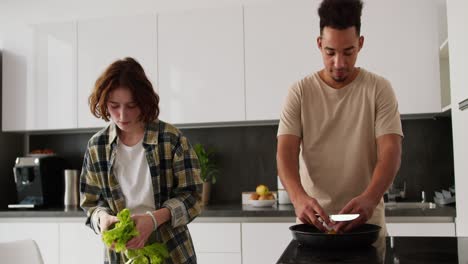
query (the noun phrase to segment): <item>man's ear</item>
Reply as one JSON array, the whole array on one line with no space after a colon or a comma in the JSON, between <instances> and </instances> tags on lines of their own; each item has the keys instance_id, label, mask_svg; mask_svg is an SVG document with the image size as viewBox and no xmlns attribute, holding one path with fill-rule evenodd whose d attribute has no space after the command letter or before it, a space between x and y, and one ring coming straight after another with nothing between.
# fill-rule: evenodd
<instances>
[{"instance_id":1,"label":"man's ear","mask_svg":"<svg viewBox=\"0 0 468 264\"><path fill-rule=\"evenodd\" d=\"M320 35L318 38L317 36L317 46L319 49L320 51L322 48L322 39Z\"/></svg>"},{"instance_id":2,"label":"man's ear","mask_svg":"<svg viewBox=\"0 0 468 264\"><path fill-rule=\"evenodd\" d=\"M363 46L364 42L364 36L360 36L359 39L359 50L361 50Z\"/></svg>"}]
</instances>

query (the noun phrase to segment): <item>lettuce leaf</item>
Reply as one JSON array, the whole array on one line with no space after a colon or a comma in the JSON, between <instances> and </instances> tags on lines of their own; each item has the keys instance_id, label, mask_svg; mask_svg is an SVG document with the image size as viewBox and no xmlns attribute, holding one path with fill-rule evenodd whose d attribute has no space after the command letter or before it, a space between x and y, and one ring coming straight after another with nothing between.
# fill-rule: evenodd
<instances>
[{"instance_id":1,"label":"lettuce leaf","mask_svg":"<svg viewBox=\"0 0 468 264\"><path fill-rule=\"evenodd\" d=\"M117 253L123 251L129 260L127 263L140 264L161 264L169 255L166 245L159 243L154 243L143 248L134 250L130 249L126 249L126 243L132 238L139 235L129 210L126 208L118 213L117 217L120 221L116 223L114 228L103 232L102 238L107 247L111 247L114 242L114 249Z\"/></svg>"}]
</instances>

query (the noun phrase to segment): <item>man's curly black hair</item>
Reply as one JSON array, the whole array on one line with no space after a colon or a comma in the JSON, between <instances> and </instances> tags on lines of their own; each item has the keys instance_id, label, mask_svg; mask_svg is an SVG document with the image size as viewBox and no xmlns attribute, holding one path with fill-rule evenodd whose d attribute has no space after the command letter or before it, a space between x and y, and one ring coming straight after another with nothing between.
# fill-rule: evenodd
<instances>
[{"instance_id":1,"label":"man's curly black hair","mask_svg":"<svg viewBox=\"0 0 468 264\"><path fill-rule=\"evenodd\" d=\"M360 35L361 20L361 16L363 4L362 0L323 0L319 8L318 7L318 12L320 19L320 34L322 34L324 27L329 27L340 30L348 28L354 26L358 35Z\"/></svg>"}]
</instances>

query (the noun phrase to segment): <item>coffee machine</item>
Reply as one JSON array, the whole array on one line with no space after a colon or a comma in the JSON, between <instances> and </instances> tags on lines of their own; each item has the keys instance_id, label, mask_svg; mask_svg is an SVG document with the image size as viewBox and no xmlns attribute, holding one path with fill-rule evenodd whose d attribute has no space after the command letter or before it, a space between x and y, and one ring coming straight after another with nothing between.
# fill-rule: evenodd
<instances>
[{"instance_id":1,"label":"coffee machine","mask_svg":"<svg viewBox=\"0 0 468 264\"><path fill-rule=\"evenodd\" d=\"M63 207L64 189L64 171L67 167L67 163L65 159L54 155L42 156L18 157L13 168L18 198L18 203L8 205L9 208L28 208L59 207Z\"/></svg>"}]
</instances>

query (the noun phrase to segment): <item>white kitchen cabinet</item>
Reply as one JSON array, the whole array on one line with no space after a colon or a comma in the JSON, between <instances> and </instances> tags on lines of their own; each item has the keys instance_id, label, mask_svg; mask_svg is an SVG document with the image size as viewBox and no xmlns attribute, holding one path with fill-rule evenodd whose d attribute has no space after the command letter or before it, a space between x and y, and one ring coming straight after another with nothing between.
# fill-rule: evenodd
<instances>
[{"instance_id":1,"label":"white kitchen cabinet","mask_svg":"<svg viewBox=\"0 0 468 264\"><path fill-rule=\"evenodd\" d=\"M209 264L217 264L221 263L226 264L242 264L242 259L240 251L239 253L196 253L197 257L197 261L198 263Z\"/></svg>"},{"instance_id":2,"label":"white kitchen cabinet","mask_svg":"<svg viewBox=\"0 0 468 264\"><path fill-rule=\"evenodd\" d=\"M158 43L159 93L161 100L161 119L175 124L238 121L245 120L244 87L244 68L242 8L222 8L202 9L179 12L167 13L158 15Z\"/></svg>"},{"instance_id":3,"label":"white kitchen cabinet","mask_svg":"<svg viewBox=\"0 0 468 264\"><path fill-rule=\"evenodd\" d=\"M457 207L456 228L457 236L468 236L468 196L468 192L466 192L466 186L468 186L468 164L467 160L468 152L468 109L462 110L459 109L459 103L463 100L468 99L468 86L467 82L468 70L466 66L466 58L468 58L468 52L466 48L468 47L468 16L465 14L468 9L468 1L464 0L449 0L447 4L448 34L449 38L450 76L451 97L452 111L452 123L454 155L454 168L456 188L456 203Z\"/></svg>"},{"instance_id":4,"label":"white kitchen cabinet","mask_svg":"<svg viewBox=\"0 0 468 264\"><path fill-rule=\"evenodd\" d=\"M292 235L289 229L295 223L242 223L242 254L243 264L265 264L276 263L292 239Z\"/></svg>"},{"instance_id":5,"label":"white kitchen cabinet","mask_svg":"<svg viewBox=\"0 0 468 264\"><path fill-rule=\"evenodd\" d=\"M358 58L357 66L361 66L386 78L391 82L399 103L399 109L402 114L411 114L441 112L439 60L439 50L438 15L436 9L437 1L415 0L410 1L402 0L388 1L384 0L366 1L363 9L361 33L365 38L363 47Z\"/></svg>"},{"instance_id":6,"label":"white kitchen cabinet","mask_svg":"<svg viewBox=\"0 0 468 264\"><path fill-rule=\"evenodd\" d=\"M449 46L448 39L441 45L440 50L440 70L441 92L441 101L442 111L445 111L451 109L451 104L450 81L450 76L449 57L448 52L449 54Z\"/></svg>"},{"instance_id":7,"label":"white kitchen cabinet","mask_svg":"<svg viewBox=\"0 0 468 264\"><path fill-rule=\"evenodd\" d=\"M75 264L80 264L84 263L91 264L100 264L104 263L104 245L101 240L101 236L96 234L88 227L84 223L84 219L81 218L76 220L76 223L59 223L59 253L60 263Z\"/></svg>"},{"instance_id":8,"label":"white kitchen cabinet","mask_svg":"<svg viewBox=\"0 0 468 264\"><path fill-rule=\"evenodd\" d=\"M45 264L60 264L58 252L59 246L59 234L58 225L55 223L32 223L28 222L20 223L10 223L0 222L0 242L15 241L17 240L32 239L36 241Z\"/></svg>"},{"instance_id":9,"label":"white kitchen cabinet","mask_svg":"<svg viewBox=\"0 0 468 264\"><path fill-rule=\"evenodd\" d=\"M238 264L241 263L241 223L190 223L188 226L190 232L197 257L199 263L215 264L220 263Z\"/></svg>"},{"instance_id":10,"label":"white kitchen cabinet","mask_svg":"<svg viewBox=\"0 0 468 264\"><path fill-rule=\"evenodd\" d=\"M66 129L77 128L76 67L76 22L65 22L63 23L51 23L39 24L34 26L35 71L34 88L34 94L32 127L28 128L33 130Z\"/></svg>"},{"instance_id":11,"label":"white kitchen cabinet","mask_svg":"<svg viewBox=\"0 0 468 264\"><path fill-rule=\"evenodd\" d=\"M93 116L90 111L88 103L88 98L92 90L97 79L111 63L118 59L122 59L125 57L133 57L141 64L154 87L156 91L157 73L157 15L140 15L136 16L105 18L89 20L78 20L78 128L93 128L102 127L106 125L104 121Z\"/></svg>"},{"instance_id":12,"label":"white kitchen cabinet","mask_svg":"<svg viewBox=\"0 0 468 264\"><path fill-rule=\"evenodd\" d=\"M29 26L10 27L8 31L2 31L0 38L2 65L2 131L22 131L32 128L34 105L34 50L33 46L34 32L33 28Z\"/></svg>"},{"instance_id":13,"label":"white kitchen cabinet","mask_svg":"<svg viewBox=\"0 0 468 264\"><path fill-rule=\"evenodd\" d=\"M279 3L248 4L244 8L245 38L245 69L246 91L246 112L247 120L266 120L279 119L281 109L289 87L294 83L309 74L323 68L321 54L316 43L316 39L319 35L319 19L316 13L319 1L286 1Z\"/></svg>"},{"instance_id":14,"label":"white kitchen cabinet","mask_svg":"<svg viewBox=\"0 0 468 264\"><path fill-rule=\"evenodd\" d=\"M455 223L386 223L387 231L389 236L404 236L427 237L439 237L437 236L446 237L451 237L455 236Z\"/></svg>"},{"instance_id":15,"label":"white kitchen cabinet","mask_svg":"<svg viewBox=\"0 0 468 264\"><path fill-rule=\"evenodd\" d=\"M50 23L15 27L3 34L3 48L2 53L3 61L2 130L10 131L68 129L77 127L76 91L76 26L74 22L66 22L62 23Z\"/></svg>"}]
</instances>

